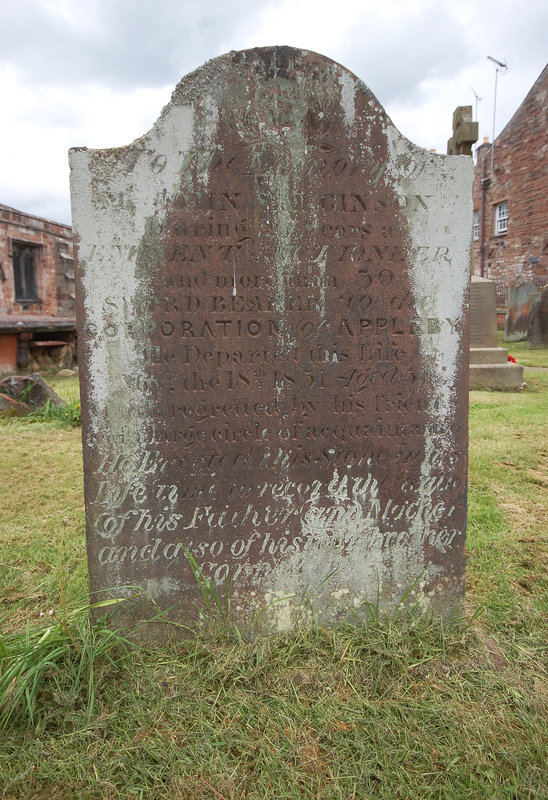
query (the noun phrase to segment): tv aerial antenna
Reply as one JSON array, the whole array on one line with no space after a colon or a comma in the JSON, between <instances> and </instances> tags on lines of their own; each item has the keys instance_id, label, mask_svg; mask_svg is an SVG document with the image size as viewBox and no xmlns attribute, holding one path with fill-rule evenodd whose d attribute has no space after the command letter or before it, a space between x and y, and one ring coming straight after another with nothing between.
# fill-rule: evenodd
<instances>
[{"instance_id":1,"label":"tv aerial antenna","mask_svg":"<svg viewBox=\"0 0 548 800\"><path fill-rule=\"evenodd\" d=\"M491 171L493 171L495 142L495 128L496 110L497 88L497 82L499 70L503 74L505 73L508 67L506 61L503 62L491 56L487 56L487 59L491 61L495 67L495 85L494 94L493 117L492 139L491 156Z\"/></svg>"},{"instance_id":2,"label":"tv aerial antenna","mask_svg":"<svg viewBox=\"0 0 548 800\"><path fill-rule=\"evenodd\" d=\"M478 120L478 104L482 99L478 94L473 87L469 87L473 93L475 97L475 116L474 118L477 123ZM478 146L476 143L476 146L474 150L475 155L477 155L477 152Z\"/></svg>"},{"instance_id":3,"label":"tv aerial antenna","mask_svg":"<svg viewBox=\"0 0 548 800\"><path fill-rule=\"evenodd\" d=\"M475 121L479 120L478 119L478 103L482 101L482 99L478 94L473 87L469 87L473 93L475 97Z\"/></svg>"}]
</instances>

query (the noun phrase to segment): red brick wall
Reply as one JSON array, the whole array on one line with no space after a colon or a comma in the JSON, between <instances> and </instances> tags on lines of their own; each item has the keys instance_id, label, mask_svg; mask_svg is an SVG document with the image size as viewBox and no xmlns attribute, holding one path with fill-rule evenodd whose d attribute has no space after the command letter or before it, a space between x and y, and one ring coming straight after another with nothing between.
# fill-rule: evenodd
<instances>
[{"instance_id":1,"label":"red brick wall","mask_svg":"<svg viewBox=\"0 0 548 800\"><path fill-rule=\"evenodd\" d=\"M0 314L20 314L58 316L75 316L74 303L67 302L67 282L70 286L71 280L64 275L70 273L73 254L72 229L68 226L35 217L4 206L0 205ZM36 277L38 302L21 303L16 300L13 269L13 242L39 246L36 256ZM61 258L61 253L66 253L68 259Z\"/></svg>"},{"instance_id":2,"label":"red brick wall","mask_svg":"<svg viewBox=\"0 0 548 800\"><path fill-rule=\"evenodd\" d=\"M484 221L483 276L508 286L527 280L540 284L548 283L548 65L543 71L520 107L495 142L493 171L491 171L491 144L484 144L479 147L474 179L474 210L479 212L481 241L481 196L482 174L484 175ZM495 205L504 201L508 201L508 232L500 235L495 235ZM474 241L474 267L476 275L481 275L481 254L480 241Z\"/></svg>"},{"instance_id":3,"label":"red brick wall","mask_svg":"<svg viewBox=\"0 0 548 800\"><path fill-rule=\"evenodd\" d=\"M17 334L0 334L0 375L6 372L16 371L17 365Z\"/></svg>"}]
</instances>

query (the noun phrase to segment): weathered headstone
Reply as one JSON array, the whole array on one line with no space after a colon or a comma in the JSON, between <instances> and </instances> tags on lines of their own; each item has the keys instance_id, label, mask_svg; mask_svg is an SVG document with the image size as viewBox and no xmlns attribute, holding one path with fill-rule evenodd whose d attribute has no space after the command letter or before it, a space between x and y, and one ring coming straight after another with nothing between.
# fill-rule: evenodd
<instances>
[{"instance_id":1,"label":"weathered headstone","mask_svg":"<svg viewBox=\"0 0 548 800\"><path fill-rule=\"evenodd\" d=\"M523 341L527 339L527 335L529 316L532 300L539 290L537 286L530 280L517 286L509 287L508 292L507 309L505 321L504 340L510 342Z\"/></svg>"},{"instance_id":2,"label":"weathered headstone","mask_svg":"<svg viewBox=\"0 0 548 800\"><path fill-rule=\"evenodd\" d=\"M496 282L472 275L470 295L470 352L469 389L520 389L523 384L523 366L508 361L508 350L498 346L496 307Z\"/></svg>"},{"instance_id":3,"label":"weathered headstone","mask_svg":"<svg viewBox=\"0 0 548 800\"><path fill-rule=\"evenodd\" d=\"M214 60L182 80L151 132L127 147L111 150L71 150L73 221L77 233L80 370L83 399L85 479L90 579L94 597L127 595L136 584L175 620L190 621L201 598L189 556L220 597L229 593L233 622L246 627L257 613L277 630L291 626L308 597L321 620L336 619L371 602L387 612L405 599L442 614L451 611L463 593L467 433L467 331L472 165L470 157L442 157L416 147L398 133L369 89L345 68L319 55L284 47L235 52ZM126 606L130 620L152 613L144 606Z\"/></svg>"},{"instance_id":4,"label":"weathered headstone","mask_svg":"<svg viewBox=\"0 0 548 800\"><path fill-rule=\"evenodd\" d=\"M548 348L548 284L543 289L536 294L531 303L528 325L527 338L527 349L539 349Z\"/></svg>"}]
</instances>

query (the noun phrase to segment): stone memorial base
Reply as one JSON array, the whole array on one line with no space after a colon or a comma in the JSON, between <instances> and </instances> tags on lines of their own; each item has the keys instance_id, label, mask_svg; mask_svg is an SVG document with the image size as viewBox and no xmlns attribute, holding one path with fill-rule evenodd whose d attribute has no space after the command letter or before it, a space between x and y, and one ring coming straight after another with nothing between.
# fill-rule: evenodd
<instances>
[{"instance_id":1,"label":"stone memorial base","mask_svg":"<svg viewBox=\"0 0 548 800\"><path fill-rule=\"evenodd\" d=\"M504 348L498 347L494 348L470 348L469 389L503 389L518 390L522 388L524 368L518 364L508 361L508 351Z\"/></svg>"},{"instance_id":2,"label":"stone memorial base","mask_svg":"<svg viewBox=\"0 0 548 800\"><path fill-rule=\"evenodd\" d=\"M517 390L522 389L523 377L523 367L508 360L508 351L504 348L498 347L497 326L496 297L495 282L473 275L471 279L470 310L470 352L469 389L484 389Z\"/></svg>"}]
</instances>

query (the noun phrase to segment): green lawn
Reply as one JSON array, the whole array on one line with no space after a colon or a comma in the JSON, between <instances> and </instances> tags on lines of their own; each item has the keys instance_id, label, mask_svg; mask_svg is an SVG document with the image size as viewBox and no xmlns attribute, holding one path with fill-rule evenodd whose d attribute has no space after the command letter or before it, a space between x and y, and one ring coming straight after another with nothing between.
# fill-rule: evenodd
<instances>
[{"instance_id":1,"label":"green lawn","mask_svg":"<svg viewBox=\"0 0 548 800\"><path fill-rule=\"evenodd\" d=\"M88 626L85 613L71 614L87 599L80 432L57 421L0 421L0 616L4 635L0 642L4 674L19 663L17 677L9 679L0 714L6 725L0 733L0 798L23 800L161 800L341 799L534 800L548 797L548 697L546 645L548 638L548 424L548 372L529 372L527 389L521 393L475 392L470 393L470 474L467 597L464 617L448 624L422 619L371 620L361 628L313 629L245 642L232 631L205 631L193 639L159 649L135 648ZM74 378L55 384L61 394L75 388ZM47 623L51 633L40 642Z\"/></svg>"},{"instance_id":2,"label":"green lawn","mask_svg":"<svg viewBox=\"0 0 548 800\"><path fill-rule=\"evenodd\" d=\"M507 349L509 354L515 358L518 363L526 367L533 368L548 368L548 349L527 349L527 341L515 342L504 342L504 332L499 331L498 336L498 345Z\"/></svg>"}]
</instances>

